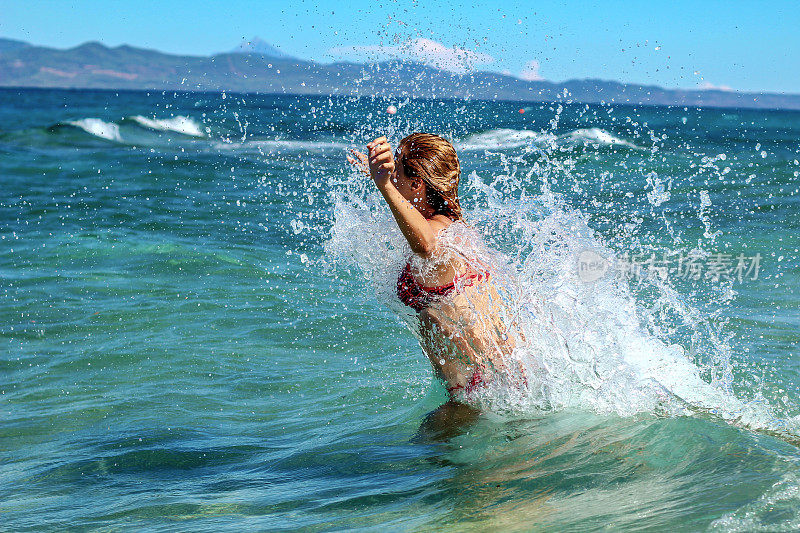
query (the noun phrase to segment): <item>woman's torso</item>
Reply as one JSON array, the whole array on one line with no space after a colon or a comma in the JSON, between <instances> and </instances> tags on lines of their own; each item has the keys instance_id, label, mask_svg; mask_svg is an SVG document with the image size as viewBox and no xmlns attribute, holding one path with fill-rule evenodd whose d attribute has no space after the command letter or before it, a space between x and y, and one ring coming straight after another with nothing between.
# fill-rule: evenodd
<instances>
[{"instance_id":1,"label":"woman's torso","mask_svg":"<svg viewBox=\"0 0 800 533\"><path fill-rule=\"evenodd\" d=\"M503 366L503 360L513 347L513 340L509 340L500 316L500 298L490 279L489 269L475 257L468 257L448 246L441 246L438 255L424 261L407 261L399 275L397 283L397 294L401 301L419 313L423 346L437 373L448 384L448 390L475 388L491 378L493 370Z\"/></svg>"}]
</instances>

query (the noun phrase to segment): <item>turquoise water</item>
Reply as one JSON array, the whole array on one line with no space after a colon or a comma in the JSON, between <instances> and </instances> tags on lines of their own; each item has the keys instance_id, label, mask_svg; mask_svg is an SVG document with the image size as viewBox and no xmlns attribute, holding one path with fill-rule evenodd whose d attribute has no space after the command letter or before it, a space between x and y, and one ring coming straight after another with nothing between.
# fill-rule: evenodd
<instances>
[{"instance_id":1,"label":"turquoise water","mask_svg":"<svg viewBox=\"0 0 800 533\"><path fill-rule=\"evenodd\" d=\"M256 529L525 530L648 529L769 531L800 528L798 324L798 176L800 169L800 113L791 112L485 102L356 100L307 97L3 89L0 93L0 413L0 514L9 529ZM413 319L391 295L403 241L370 184L346 166L344 151L385 132L393 142L417 129L453 138L463 166L461 192L468 217L505 261L505 273L518 284L515 302L540 301L576 357L565 359L544 325L530 321L538 343L525 357L548 367L537 392L509 403L498 395L467 405L450 403L407 325ZM578 277L574 254L588 248L602 255L760 254L759 272L732 279L609 275L596 282ZM396 116L384 113L389 102L400 108Z\"/></svg>"}]
</instances>

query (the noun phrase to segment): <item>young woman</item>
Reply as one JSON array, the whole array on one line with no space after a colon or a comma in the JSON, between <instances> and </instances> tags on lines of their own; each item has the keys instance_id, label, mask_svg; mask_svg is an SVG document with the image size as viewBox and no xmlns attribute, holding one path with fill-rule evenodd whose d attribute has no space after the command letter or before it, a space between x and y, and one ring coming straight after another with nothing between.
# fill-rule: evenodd
<instances>
[{"instance_id":1,"label":"young woman","mask_svg":"<svg viewBox=\"0 0 800 533\"><path fill-rule=\"evenodd\" d=\"M397 294L401 301L419 314L421 343L437 374L446 383L449 394L469 393L485 386L506 371L515 342L501 319L502 301L490 278L490 271L481 265L476 257L467 257L457 242L466 232L450 231L467 228L450 228L454 224L464 224L458 194L460 167L457 155L451 143L439 136L425 133L413 133L402 140L394 153L385 137L380 137L367 144L368 155L353 151L354 157L347 157L349 161L371 176L390 208L413 253L420 258L416 261L409 259L398 278ZM441 238L447 230L449 239Z\"/></svg>"}]
</instances>

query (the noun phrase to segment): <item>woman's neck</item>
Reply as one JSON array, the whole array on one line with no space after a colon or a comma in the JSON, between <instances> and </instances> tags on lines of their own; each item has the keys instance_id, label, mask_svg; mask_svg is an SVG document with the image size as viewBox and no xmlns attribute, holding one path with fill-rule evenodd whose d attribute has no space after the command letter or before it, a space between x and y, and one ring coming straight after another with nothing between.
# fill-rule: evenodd
<instances>
[{"instance_id":1,"label":"woman's neck","mask_svg":"<svg viewBox=\"0 0 800 533\"><path fill-rule=\"evenodd\" d=\"M420 212L426 219L430 219L437 215L442 213L437 212L430 204L425 203L424 205L416 207Z\"/></svg>"}]
</instances>

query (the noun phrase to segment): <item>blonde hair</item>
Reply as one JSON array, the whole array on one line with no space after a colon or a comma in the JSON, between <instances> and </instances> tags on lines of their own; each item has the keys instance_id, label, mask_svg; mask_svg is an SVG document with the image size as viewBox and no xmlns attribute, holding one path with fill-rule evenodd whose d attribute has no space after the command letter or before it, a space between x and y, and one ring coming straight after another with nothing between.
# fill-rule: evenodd
<instances>
[{"instance_id":1,"label":"blonde hair","mask_svg":"<svg viewBox=\"0 0 800 533\"><path fill-rule=\"evenodd\" d=\"M458 196L458 188L461 170L457 155L451 143L442 137L433 134L417 132L409 135L400 141L398 148L399 156L395 164L402 164L406 177L422 179L426 183L428 201L436 211L454 220L463 220L462 212Z\"/></svg>"}]
</instances>

